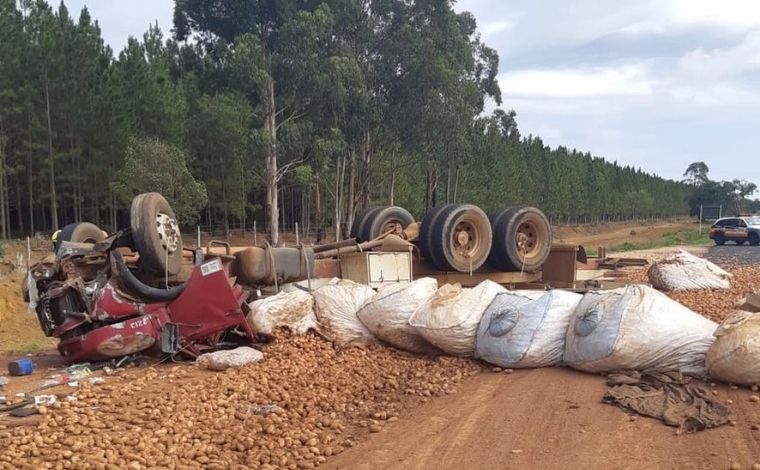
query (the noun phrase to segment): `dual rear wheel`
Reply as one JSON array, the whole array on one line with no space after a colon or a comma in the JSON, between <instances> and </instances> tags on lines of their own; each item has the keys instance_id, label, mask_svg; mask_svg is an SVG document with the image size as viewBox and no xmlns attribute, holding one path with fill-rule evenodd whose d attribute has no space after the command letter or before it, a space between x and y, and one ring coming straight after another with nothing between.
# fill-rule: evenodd
<instances>
[{"instance_id":1,"label":"dual rear wheel","mask_svg":"<svg viewBox=\"0 0 760 470\"><path fill-rule=\"evenodd\" d=\"M535 271L541 268L550 253L552 238L551 226L546 216L536 207L508 207L488 215L475 205L467 204L450 204L432 208L424 215L419 232L418 245L426 261L437 270L446 271L471 272L480 268L485 264L500 271ZM415 221L413 216L403 208L396 206L380 206L366 209L358 213L351 227L350 236L361 242L368 241L389 233L399 234Z\"/></svg>"}]
</instances>

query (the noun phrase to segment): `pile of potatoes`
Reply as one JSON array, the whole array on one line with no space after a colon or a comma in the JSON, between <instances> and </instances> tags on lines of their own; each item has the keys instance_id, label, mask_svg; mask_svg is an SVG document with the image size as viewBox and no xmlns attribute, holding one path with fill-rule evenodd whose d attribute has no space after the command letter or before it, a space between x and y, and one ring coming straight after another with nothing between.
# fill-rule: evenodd
<instances>
[{"instance_id":1,"label":"pile of potatoes","mask_svg":"<svg viewBox=\"0 0 760 470\"><path fill-rule=\"evenodd\" d=\"M725 290L672 291L665 294L694 311L716 322L721 322L735 311L741 300L751 293L760 291L760 267L754 266L721 266L732 274L731 289ZM633 282L649 282L644 268L629 268L628 279Z\"/></svg>"},{"instance_id":2,"label":"pile of potatoes","mask_svg":"<svg viewBox=\"0 0 760 470\"><path fill-rule=\"evenodd\" d=\"M260 363L220 373L203 371L190 366L164 366L136 369L108 378L106 384L80 387L75 401L63 400L42 411L41 423L34 427L0 428L0 468L129 469L186 467L212 469L253 468L316 468L328 458L356 444L368 432L381 432L385 424L397 420L405 405L452 392L466 376L477 373L481 366L465 359L450 357L420 357L378 346L338 350L330 343L314 335L288 337L278 331L276 341L265 349L266 359Z\"/></svg>"}]
</instances>

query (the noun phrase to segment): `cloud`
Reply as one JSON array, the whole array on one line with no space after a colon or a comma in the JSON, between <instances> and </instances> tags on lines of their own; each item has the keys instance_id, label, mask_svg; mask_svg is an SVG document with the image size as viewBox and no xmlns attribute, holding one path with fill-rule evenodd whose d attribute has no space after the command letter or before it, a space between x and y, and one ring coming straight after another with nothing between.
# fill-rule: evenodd
<instances>
[{"instance_id":1,"label":"cloud","mask_svg":"<svg viewBox=\"0 0 760 470\"><path fill-rule=\"evenodd\" d=\"M513 28L516 22L512 20L501 20L498 21L486 23L480 28L484 37L494 36L495 35Z\"/></svg>"},{"instance_id":2,"label":"cloud","mask_svg":"<svg viewBox=\"0 0 760 470\"><path fill-rule=\"evenodd\" d=\"M499 80L504 96L511 97L584 97L624 95L644 96L652 94L654 83L647 75L646 66L642 64L627 64L616 67L587 67L571 69L535 69L519 70L501 75Z\"/></svg>"},{"instance_id":3,"label":"cloud","mask_svg":"<svg viewBox=\"0 0 760 470\"><path fill-rule=\"evenodd\" d=\"M756 0L670 0L661 4L665 14L664 17L674 24L691 26L698 25L716 26L726 28L734 28L743 29L760 25L760 3Z\"/></svg>"}]
</instances>

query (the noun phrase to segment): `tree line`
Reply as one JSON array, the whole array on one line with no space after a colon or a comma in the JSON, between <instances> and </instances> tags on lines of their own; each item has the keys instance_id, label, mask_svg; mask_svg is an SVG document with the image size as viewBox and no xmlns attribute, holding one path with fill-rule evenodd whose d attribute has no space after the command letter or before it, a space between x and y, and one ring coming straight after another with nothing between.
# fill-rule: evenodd
<instances>
[{"instance_id":1,"label":"tree line","mask_svg":"<svg viewBox=\"0 0 760 470\"><path fill-rule=\"evenodd\" d=\"M453 11L453 0L175 0L173 33L168 37L154 24L140 39L132 37L118 54L105 44L98 24L85 8L74 19L63 2L55 9L42 0L0 0L0 227L3 238L53 230L73 221L88 220L110 230L126 222L129 200L140 191L159 190L170 200L183 224L250 228L254 220L278 243L280 227L300 222L302 227L343 231L362 207L398 204L420 217L431 207L448 202L472 202L488 210L515 204L534 205L555 216L667 216L687 214L694 187L565 147L548 148L539 137L519 133L515 111L504 111L497 81L499 56L482 41L473 14ZM485 115L488 101L498 107Z\"/></svg>"}]
</instances>

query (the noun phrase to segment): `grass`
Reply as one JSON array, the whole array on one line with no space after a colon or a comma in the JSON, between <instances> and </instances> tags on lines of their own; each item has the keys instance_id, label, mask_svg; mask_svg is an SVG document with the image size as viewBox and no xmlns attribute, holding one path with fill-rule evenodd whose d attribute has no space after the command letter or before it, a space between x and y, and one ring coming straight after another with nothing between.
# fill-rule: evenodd
<instances>
[{"instance_id":1,"label":"grass","mask_svg":"<svg viewBox=\"0 0 760 470\"><path fill-rule=\"evenodd\" d=\"M712 243L705 230L700 236L698 229L686 229L675 232L667 233L657 239L638 242L626 242L607 247L609 253L620 252L633 251L683 245L704 245Z\"/></svg>"},{"instance_id":2,"label":"grass","mask_svg":"<svg viewBox=\"0 0 760 470\"><path fill-rule=\"evenodd\" d=\"M21 344L18 346L13 348L16 353L20 353L25 354L33 353L39 351L41 347L40 343L36 341L32 341L30 342Z\"/></svg>"}]
</instances>

